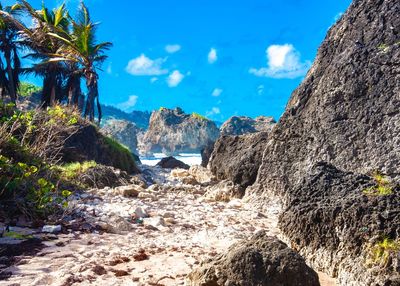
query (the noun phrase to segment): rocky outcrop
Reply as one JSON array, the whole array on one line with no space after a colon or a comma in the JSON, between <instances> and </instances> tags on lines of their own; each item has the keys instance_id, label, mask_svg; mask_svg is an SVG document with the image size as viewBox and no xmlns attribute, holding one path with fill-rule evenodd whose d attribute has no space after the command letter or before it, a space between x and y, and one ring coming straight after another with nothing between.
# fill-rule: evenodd
<instances>
[{"instance_id":1,"label":"rocky outcrop","mask_svg":"<svg viewBox=\"0 0 400 286\"><path fill-rule=\"evenodd\" d=\"M199 115L195 114L190 115L184 113L179 107L173 110L164 108L153 112L150 121L150 126L142 140L143 140L141 146L143 146L144 150L140 150L143 154L154 153L175 154L185 152L198 152L208 144L209 141L213 142L219 137L219 130L213 122Z\"/></svg>"},{"instance_id":2,"label":"rocky outcrop","mask_svg":"<svg viewBox=\"0 0 400 286\"><path fill-rule=\"evenodd\" d=\"M318 279L317 273L307 266L303 258L276 238L267 236L264 232L260 232L248 241L242 241L230 247L227 253L219 255L214 259L208 262L203 263L200 267L188 275L188 280L187 285L194 286L222 286L226 285L235 286L307 286L316 286L320 285Z\"/></svg>"},{"instance_id":3,"label":"rocky outcrop","mask_svg":"<svg viewBox=\"0 0 400 286\"><path fill-rule=\"evenodd\" d=\"M308 258L313 266L318 269L323 269L333 276L337 275L340 285L400 285L400 267L400 241L392 241L393 246L383 246L385 238L392 238L399 237L400 231L400 188L393 186L389 195L368 194L367 190L378 184L373 179L367 176L339 170L331 165L322 162L315 165L297 187L291 191L287 204L288 206L282 213L280 219L280 227L282 231L292 241L292 247Z\"/></svg>"},{"instance_id":4,"label":"rocky outcrop","mask_svg":"<svg viewBox=\"0 0 400 286\"><path fill-rule=\"evenodd\" d=\"M162 167L160 168L175 169L177 168L189 170L190 166L177 159L173 157L168 157L161 159L161 161L157 163L157 166Z\"/></svg>"},{"instance_id":5,"label":"rocky outcrop","mask_svg":"<svg viewBox=\"0 0 400 286\"><path fill-rule=\"evenodd\" d=\"M134 123L124 120L109 119L105 123L101 130L104 134L113 138L130 149L131 153L138 154L137 146L138 146L137 134L139 130Z\"/></svg>"},{"instance_id":6,"label":"rocky outcrop","mask_svg":"<svg viewBox=\"0 0 400 286\"><path fill-rule=\"evenodd\" d=\"M226 121L220 128L221 135L240 135L264 131L270 131L276 122L273 117L269 117L261 116L254 119L244 116L233 116Z\"/></svg>"},{"instance_id":7,"label":"rocky outcrop","mask_svg":"<svg viewBox=\"0 0 400 286\"><path fill-rule=\"evenodd\" d=\"M208 142L208 144L200 151L202 160L201 165L202 166L206 168L207 167L212 153L214 148L215 142Z\"/></svg>"},{"instance_id":8,"label":"rocky outcrop","mask_svg":"<svg viewBox=\"0 0 400 286\"><path fill-rule=\"evenodd\" d=\"M270 134L270 140L266 145L262 163L255 185L246 191L250 198L265 205L273 198L278 198L287 212L281 219L282 227L286 236L306 258L320 268L339 278L341 285L399 285L394 273L398 272L398 262L388 265L382 264L374 279L363 258L368 256L367 245L373 237L383 235L394 241L399 240L398 193L370 198L365 197L361 190L370 181L365 175L377 170L395 179L400 179L400 151L399 147L400 121L400 17L400 2L388 0L355 0L336 25L331 28L319 51L314 64L301 85L292 95L285 112ZM322 160L335 167L317 167ZM321 263L316 263L316 253L320 253ZM293 218L298 224L290 222Z\"/></svg>"},{"instance_id":9,"label":"rocky outcrop","mask_svg":"<svg viewBox=\"0 0 400 286\"><path fill-rule=\"evenodd\" d=\"M257 173L262 161L262 155L268 139L269 132L258 132L258 133L236 136L221 136L216 142L210 159L209 166L214 175L221 180L228 179L235 183L244 187L250 186L256 181Z\"/></svg>"}]
</instances>

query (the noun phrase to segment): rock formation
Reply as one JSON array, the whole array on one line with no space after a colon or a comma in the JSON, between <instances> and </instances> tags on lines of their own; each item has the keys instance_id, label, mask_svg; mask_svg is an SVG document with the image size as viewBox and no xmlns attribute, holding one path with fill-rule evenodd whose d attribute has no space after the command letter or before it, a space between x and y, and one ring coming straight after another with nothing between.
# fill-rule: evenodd
<instances>
[{"instance_id":1,"label":"rock formation","mask_svg":"<svg viewBox=\"0 0 400 286\"><path fill-rule=\"evenodd\" d=\"M179 107L173 110L164 108L161 109L153 112L150 121L150 125L143 139L141 146L145 146L145 150L139 150L144 154L161 152L165 154L171 154L171 155L184 152L198 152L207 145L208 142L217 140L219 134L219 130L213 122L196 114L189 115L184 113Z\"/></svg>"},{"instance_id":2,"label":"rock formation","mask_svg":"<svg viewBox=\"0 0 400 286\"><path fill-rule=\"evenodd\" d=\"M187 169L187 171L190 167L190 166L177 159L173 157L168 157L161 159L161 161L156 165L163 168L172 169L180 168L181 169Z\"/></svg>"},{"instance_id":3,"label":"rock formation","mask_svg":"<svg viewBox=\"0 0 400 286\"><path fill-rule=\"evenodd\" d=\"M221 135L240 135L264 131L270 131L276 122L272 117L261 116L254 119L244 116L233 116L226 121L220 128Z\"/></svg>"},{"instance_id":4,"label":"rock formation","mask_svg":"<svg viewBox=\"0 0 400 286\"><path fill-rule=\"evenodd\" d=\"M222 286L226 285L233 286L251 285L268 286L319 286L317 273L307 266L303 258L294 251L289 248L282 242L275 238L267 236L265 232L260 232L248 241L243 241L231 246L227 252L218 256L214 259L203 264L189 275L187 285L194 286L204 286L209 285Z\"/></svg>"},{"instance_id":5,"label":"rock formation","mask_svg":"<svg viewBox=\"0 0 400 286\"><path fill-rule=\"evenodd\" d=\"M135 124L129 121L124 120L109 119L105 123L101 130L104 134L113 138L130 149L131 153L138 154L137 145L138 147L138 142L137 137L138 129Z\"/></svg>"},{"instance_id":6,"label":"rock formation","mask_svg":"<svg viewBox=\"0 0 400 286\"><path fill-rule=\"evenodd\" d=\"M257 132L257 133L238 136L221 136L216 142L210 159L209 166L211 170L217 178L221 180L228 179L244 187L251 185L255 182L260 164L261 166L263 152L267 142L269 132Z\"/></svg>"},{"instance_id":7,"label":"rock formation","mask_svg":"<svg viewBox=\"0 0 400 286\"><path fill-rule=\"evenodd\" d=\"M341 285L400 285L398 281L399 265L398 256L389 263L383 263L376 270L368 268L364 258L369 256L368 248L376 244L376 236L384 236L395 243L400 239L399 194L394 187L392 195L367 196L362 190L371 179L365 176L375 170L385 174L397 181L400 177L400 151L399 147L400 119L400 2L389 0L355 0L336 25L331 28L319 51L314 64L301 85L292 95L285 112L277 125L272 131L264 153L256 184L246 191L249 197L258 203L262 202L266 207L271 199L278 198L285 209L281 218L283 233L309 261L314 266L339 278ZM321 166L321 160L327 162L326 167Z\"/></svg>"}]
</instances>

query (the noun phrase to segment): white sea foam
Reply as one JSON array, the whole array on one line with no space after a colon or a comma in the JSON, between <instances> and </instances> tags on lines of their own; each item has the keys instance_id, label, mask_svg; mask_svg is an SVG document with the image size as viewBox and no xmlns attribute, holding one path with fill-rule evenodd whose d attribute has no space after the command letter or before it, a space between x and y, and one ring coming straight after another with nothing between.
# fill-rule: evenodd
<instances>
[{"instance_id":1,"label":"white sea foam","mask_svg":"<svg viewBox=\"0 0 400 286\"><path fill-rule=\"evenodd\" d=\"M182 153L174 157L177 159L185 163L190 166L196 165L200 165L201 163L201 155L196 153ZM154 166L159 162L160 162L162 158L168 157L168 156L162 153L154 153L152 157L140 157L141 162L145 165Z\"/></svg>"}]
</instances>

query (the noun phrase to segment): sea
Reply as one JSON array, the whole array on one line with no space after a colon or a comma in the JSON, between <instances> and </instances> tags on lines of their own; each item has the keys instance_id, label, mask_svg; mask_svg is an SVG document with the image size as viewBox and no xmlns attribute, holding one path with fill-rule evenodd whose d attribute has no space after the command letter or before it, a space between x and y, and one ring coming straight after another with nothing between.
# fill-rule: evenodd
<instances>
[{"instance_id":1,"label":"sea","mask_svg":"<svg viewBox=\"0 0 400 286\"><path fill-rule=\"evenodd\" d=\"M190 166L196 165L200 165L202 160L201 158L201 154L193 153L182 153L174 156L176 159L181 161ZM140 157L141 162L145 165L154 166L164 158L169 156L162 153L154 153L153 156L149 157Z\"/></svg>"}]
</instances>

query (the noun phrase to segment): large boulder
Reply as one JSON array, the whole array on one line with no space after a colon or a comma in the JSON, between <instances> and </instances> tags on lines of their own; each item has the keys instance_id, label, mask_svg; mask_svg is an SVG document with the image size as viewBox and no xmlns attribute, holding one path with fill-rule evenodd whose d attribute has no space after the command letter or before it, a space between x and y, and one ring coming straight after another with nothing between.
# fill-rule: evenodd
<instances>
[{"instance_id":1,"label":"large boulder","mask_svg":"<svg viewBox=\"0 0 400 286\"><path fill-rule=\"evenodd\" d=\"M137 148L138 144L137 135L139 131L135 124L129 121L125 120L108 119L105 123L101 130L104 134L113 138L130 149L131 153L138 154Z\"/></svg>"},{"instance_id":2,"label":"large boulder","mask_svg":"<svg viewBox=\"0 0 400 286\"><path fill-rule=\"evenodd\" d=\"M215 123L197 114L185 114L180 108L172 109L161 108L161 109L152 113L150 120L149 128L145 134L140 145L143 146L143 150L140 150L142 154L155 153L173 154L184 153L200 153L200 150L207 146L208 142L213 142L219 137L219 130L215 124Z\"/></svg>"},{"instance_id":3,"label":"large boulder","mask_svg":"<svg viewBox=\"0 0 400 286\"><path fill-rule=\"evenodd\" d=\"M258 116L255 120L249 117L243 116L233 116L226 121L220 128L221 135L240 135L264 131L269 131L272 129L276 122L273 117Z\"/></svg>"},{"instance_id":4,"label":"large boulder","mask_svg":"<svg viewBox=\"0 0 400 286\"><path fill-rule=\"evenodd\" d=\"M206 146L202 149L201 150L201 157L202 159L201 166L206 168L207 167L212 153L214 148L215 142L208 142Z\"/></svg>"},{"instance_id":5,"label":"large boulder","mask_svg":"<svg viewBox=\"0 0 400 286\"><path fill-rule=\"evenodd\" d=\"M217 178L218 179L223 180L228 179L241 186L246 187L251 185L255 182L259 168L261 164L264 150L269 137L268 136L269 132L257 132L259 133L249 134L238 136L221 136L215 143L209 164L210 169Z\"/></svg>"},{"instance_id":6,"label":"large boulder","mask_svg":"<svg viewBox=\"0 0 400 286\"><path fill-rule=\"evenodd\" d=\"M200 267L188 275L187 285L194 286L316 286L320 285L318 278L317 273L307 266L303 258L276 238L267 236L265 232L260 232L248 241L242 241L230 247L227 252L218 256L212 260L201 264Z\"/></svg>"},{"instance_id":7,"label":"large boulder","mask_svg":"<svg viewBox=\"0 0 400 286\"><path fill-rule=\"evenodd\" d=\"M179 168L180 169L184 169L189 170L190 166L175 158L171 156L169 157L168 157L161 159L161 161L157 163L157 166L168 169L175 169Z\"/></svg>"},{"instance_id":8,"label":"large boulder","mask_svg":"<svg viewBox=\"0 0 400 286\"><path fill-rule=\"evenodd\" d=\"M277 198L287 212L281 216L281 224L286 236L308 260L317 264L320 269L338 277L342 285L400 285L393 276L399 270L397 262L382 265L375 274L377 278L371 278L364 256L368 256L365 244L369 238L384 235L395 245L400 238L398 213L399 209L398 194L380 196L371 201L363 195L361 189L369 180L363 176L377 170L396 180L400 179L400 17L400 2L389 0L355 0L338 22L330 30L318 52L315 62L301 85L294 92L280 121L273 129L266 147L256 183L246 190L246 195L256 203L267 206L269 201ZM322 160L342 171L336 174L328 167L320 169L321 175L312 171ZM320 263L316 263L318 252L323 254ZM343 179L333 179L336 175ZM382 243L384 249L388 244Z\"/></svg>"},{"instance_id":9,"label":"large boulder","mask_svg":"<svg viewBox=\"0 0 400 286\"><path fill-rule=\"evenodd\" d=\"M282 212L279 224L283 234L290 238L292 247L308 258L314 268L323 269L334 277L337 273L340 285L400 285L400 268L400 240L396 242L395 237L399 238L400 232L400 188L394 185L386 187L391 194L383 195L369 191L375 189L379 183L379 176L374 179L365 175L342 171L324 162L320 162L311 168L300 184L292 191L287 203L287 208ZM386 238L395 238L387 240L387 246L383 245Z\"/></svg>"}]
</instances>

